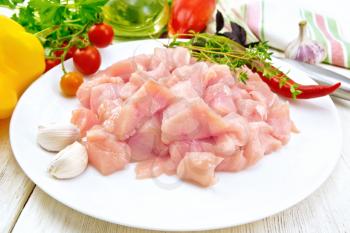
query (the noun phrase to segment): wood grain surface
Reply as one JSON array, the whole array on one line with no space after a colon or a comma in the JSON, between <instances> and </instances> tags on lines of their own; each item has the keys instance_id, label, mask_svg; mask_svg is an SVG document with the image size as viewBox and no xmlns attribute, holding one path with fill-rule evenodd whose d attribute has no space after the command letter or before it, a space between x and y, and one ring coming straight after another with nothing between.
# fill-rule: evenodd
<instances>
[{"instance_id":1,"label":"wood grain surface","mask_svg":"<svg viewBox=\"0 0 350 233\"><path fill-rule=\"evenodd\" d=\"M0 120L0 232L7 232L11 230L16 222L19 215L22 209L29 197L34 188L34 184L28 179L19 167L13 156L10 145L9 140L9 120Z\"/></svg>"}]
</instances>

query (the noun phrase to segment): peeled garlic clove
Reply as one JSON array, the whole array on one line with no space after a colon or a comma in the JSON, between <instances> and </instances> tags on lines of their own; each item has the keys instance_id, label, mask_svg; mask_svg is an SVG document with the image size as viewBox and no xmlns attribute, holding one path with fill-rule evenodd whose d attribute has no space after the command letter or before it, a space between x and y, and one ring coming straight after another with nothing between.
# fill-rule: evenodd
<instances>
[{"instance_id":1,"label":"peeled garlic clove","mask_svg":"<svg viewBox=\"0 0 350 233\"><path fill-rule=\"evenodd\" d=\"M71 124L47 124L49 125L39 126L38 128L37 141L40 146L46 150L51 151L59 151L79 139L79 129L75 126Z\"/></svg>"},{"instance_id":2,"label":"peeled garlic clove","mask_svg":"<svg viewBox=\"0 0 350 233\"><path fill-rule=\"evenodd\" d=\"M289 58L308 63L313 64L319 63L325 59L326 55L326 54L325 50L321 44L316 41L314 41L307 37L307 30L306 32L307 22L302 20L299 24L299 37L291 42L287 47L285 51L285 54L287 58Z\"/></svg>"},{"instance_id":3,"label":"peeled garlic clove","mask_svg":"<svg viewBox=\"0 0 350 233\"><path fill-rule=\"evenodd\" d=\"M58 179L67 179L75 177L81 174L86 168L88 164L88 156L86 148L82 144L78 142L74 142L74 143L68 146L59 152L49 166L48 170L49 174Z\"/></svg>"}]
</instances>

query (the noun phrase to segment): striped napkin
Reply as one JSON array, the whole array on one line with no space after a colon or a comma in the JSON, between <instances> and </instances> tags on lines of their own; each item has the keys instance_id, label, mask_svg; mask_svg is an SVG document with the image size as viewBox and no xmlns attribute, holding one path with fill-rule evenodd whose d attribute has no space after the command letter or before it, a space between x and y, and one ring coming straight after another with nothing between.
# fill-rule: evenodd
<instances>
[{"instance_id":1,"label":"striped napkin","mask_svg":"<svg viewBox=\"0 0 350 233\"><path fill-rule=\"evenodd\" d=\"M225 21L225 27L219 32L231 31L230 21L236 22L246 30L247 34L247 43L254 42L259 40L268 41L269 45L273 48L284 51L289 42L298 37L298 24L302 19L308 22L308 35L311 39L315 40L324 45L328 54L323 62L326 63L346 68L350 68L350 42L344 40L340 27L335 20L329 17L323 16L311 11L297 7L283 1L274 2L261 0L262 1L255 1L243 4L237 4L237 2L232 0L218 0L217 9L224 15ZM208 26L207 31L212 33L215 32L215 14L212 21Z\"/></svg>"}]
</instances>

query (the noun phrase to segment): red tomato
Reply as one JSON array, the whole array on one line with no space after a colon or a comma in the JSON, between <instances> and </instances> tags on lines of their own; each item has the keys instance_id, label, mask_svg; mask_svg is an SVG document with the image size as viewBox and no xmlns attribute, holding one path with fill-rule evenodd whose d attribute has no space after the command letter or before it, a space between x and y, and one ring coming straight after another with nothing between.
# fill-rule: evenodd
<instances>
[{"instance_id":1,"label":"red tomato","mask_svg":"<svg viewBox=\"0 0 350 233\"><path fill-rule=\"evenodd\" d=\"M65 96L75 96L76 92L79 87L83 82L83 76L81 73L77 72L69 72L62 76L60 83L61 90Z\"/></svg>"},{"instance_id":2,"label":"red tomato","mask_svg":"<svg viewBox=\"0 0 350 233\"><path fill-rule=\"evenodd\" d=\"M101 64L101 57L99 51L93 46L88 46L86 47L81 49L77 49L74 54L73 56L73 60L74 64L78 71L85 75L89 75L95 73L99 68Z\"/></svg>"},{"instance_id":3,"label":"red tomato","mask_svg":"<svg viewBox=\"0 0 350 233\"><path fill-rule=\"evenodd\" d=\"M91 27L88 32L88 36L91 43L97 47L99 48L103 48L108 46L108 45L112 43L114 37L114 33L113 29L110 25L102 23L100 24L96 24Z\"/></svg>"},{"instance_id":4,"label":"red tomato","mask_svg":"<svg viewBox=\"0 0 350 233\"><path fill-rule=\"evenodd\" d=\"M70 47L66 55L66 56L65 60L66 59L72 58L74 54L77 49L75 46L71 46L73 47Z\"/></svg>"},{"instance_id":5,"label":"red tomato","mask_svg":"<svg viewBox=\"0 0 350 233\"><path fill-rule=\"evenodd\" d=\"M57 50L52 53L57 57L61 57L62 53L63 55L64 50ZM59 47L63 47L62 48L66 46L67 46L67 42L63 42L61 46Z\"/></svg>"},{"instance_id":6,"label":"red tomato","mask_svg":"<svg viewBox=\"0 0 350 233\"><path fill-rule=\"evenodd\" d=\"M214 0L174 0L172 6L170 19L168 25L168 31L170 35L187 33L191 30L196 32L200 32L204 30L212 15L215 9L216 1Z\"/></svg>"},{"instance_id":7,"label":"red tomato","mask_svg":"<svg viewBox=\"0 0 350 233\"><path fill-rule=\"evenodd\" d=\"M70 47L66 55L65 60L69 59L69 58L73 57L74 51L75 53L76 48L77 47L73 46L71 47ZM64 50L56 50L54 53L55 56L57 57L61 57L62 53L63 55ZM60 46L63 47L67 46L67 42L62 42L64 43Z\"/></svg>"},{"instance_id":8,"label":"red tomato","mask_svg":"<svg viewBox=\"0 0 350 233\"><path fill-rule=\"evenodd\" d=\"M60 64L61 60L59 59L45 59L45 72L46 72L57 65Z\"/></svg>"}]
</instances>

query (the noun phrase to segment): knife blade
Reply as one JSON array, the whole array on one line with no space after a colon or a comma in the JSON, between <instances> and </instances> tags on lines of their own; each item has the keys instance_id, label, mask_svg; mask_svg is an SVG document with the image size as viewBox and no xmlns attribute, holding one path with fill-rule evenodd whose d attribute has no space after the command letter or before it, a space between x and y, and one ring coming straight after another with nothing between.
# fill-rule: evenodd
<instances>
[{"instance_id":1,"label":"knife blade","mask_svg":"<svg viewBox=\"0 0 350 233\"><path fill-rule=\"evenodd\" d=\"M285 62L303 71L311 78L319 84L322 85L330 85L334 84L338 82L341 82L341 86L334 92L330 95L347 100L350 100L350 78L335 72L316 65L305 63L291 59L284 58L278 57L278 59L280 59Z\"/></svg>"}]
</instances>

